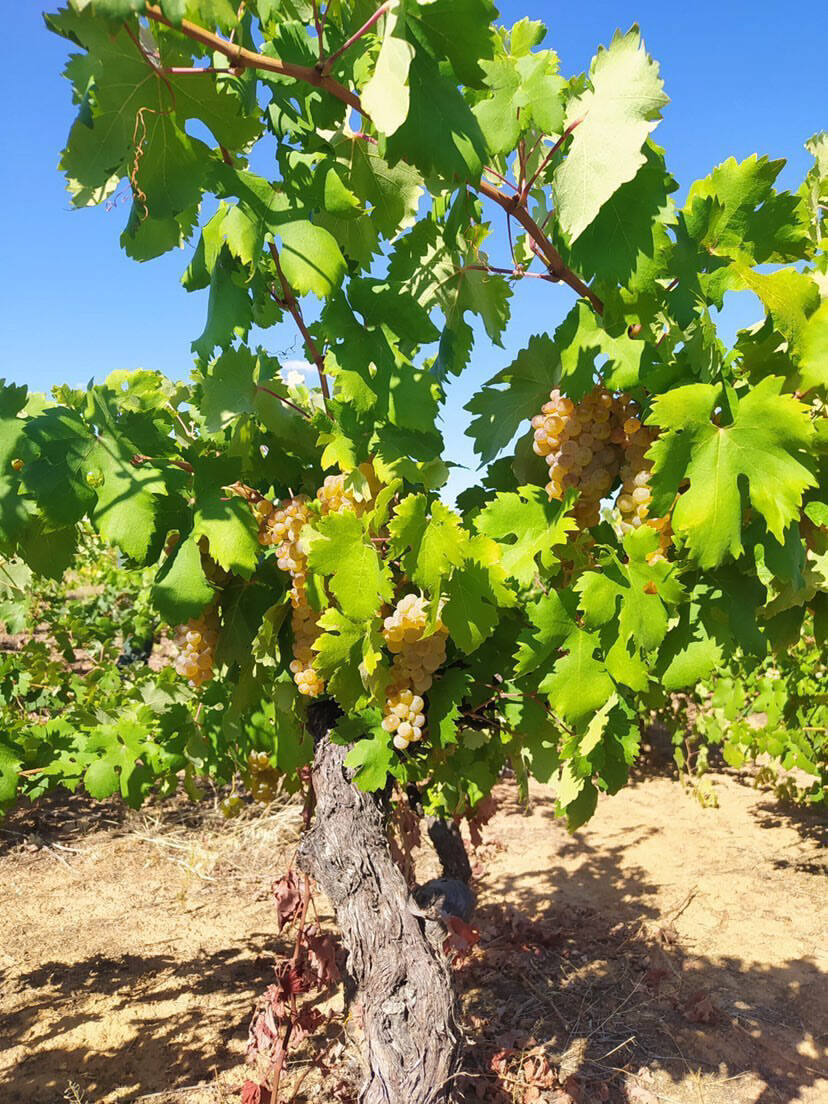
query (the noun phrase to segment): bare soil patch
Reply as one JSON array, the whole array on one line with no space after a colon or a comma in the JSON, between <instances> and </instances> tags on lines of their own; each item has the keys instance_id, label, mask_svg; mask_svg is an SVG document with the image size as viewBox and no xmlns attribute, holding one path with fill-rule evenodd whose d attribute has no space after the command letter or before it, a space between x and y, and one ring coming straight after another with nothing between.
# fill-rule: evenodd
<instances>
[{"instance_id":1,"label":"bare soil patch","mask_svg":"<svg viewBox=\"0 0 828 1104\"><path fill-rule=\"evenodd\" d=\"M824 821L786 814L762 794L728 776L716 778L719 808L705 810L670 779L648 779L601 803L593 821L573 837L554 816L552 793L533 786L531 810L520 810L506 786L476 859L480 943L458 970L472 1053L467 1098L498 1104L591 1102L710 1104L822 1104L828 1097L825 1056L826 992ZM158 1104L234 1104L246 1075L244 1052L252 1004L270 980L274 952L285 949L276 935L269 883L289 863L301 819L295 805L225 823L213 809L173 803L137 815L74 797L13 816L0 825L0 1099L6 1104L58 1104L74 1095L89 1104L148 1101ZM308 1076L296 1101L333 1101L324 1084ZM354 1046L343 1048L342 1064L353 1064ZM543 1081L544 1062L555 1074Z\"/></svg>"}]
</instances>

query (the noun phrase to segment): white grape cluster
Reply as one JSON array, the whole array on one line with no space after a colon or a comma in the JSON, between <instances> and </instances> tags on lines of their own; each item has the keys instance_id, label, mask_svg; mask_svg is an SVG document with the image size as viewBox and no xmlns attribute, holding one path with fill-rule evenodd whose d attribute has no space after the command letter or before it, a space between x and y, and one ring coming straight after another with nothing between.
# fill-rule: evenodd
<instances>
[{"instance_id":1,"label":"white grape cluster","mask_svg":"<svg viewBox=\"0 0 828 1104\"><path fill-rule=\"evenodd\" d=\"M192 619L177 629L175 641L178 653L174 661L174 668L179 675L187 679L192 687L197 688L210 680L213 674L215 648L218 638L218 619L215 611L211 608L196 619Z\"/></svg>"},{"instance_id":2,"label":"white grape cluster","mask_svg":"<svg viewBox=\"0 0 828 1104\"><path fill-rule=\"evenodd\" d=\"M292 615L293 648L294 658L289 665L300 694L310 697L318 697L324 691L324 682L317 671L312 667L314 656L312 645L319 634L318 624L319 614L313 610L307 601L303 589L301 601L295 602L293 592L290 598L293 604Z\"/></svg>"},{"instance_id":3,"label":"white grape cluster","mask_svg":"<svg viewBox=\"0 0 828 1104\"><path fill-rule=\"evenodd\" d=\"M445 662L447 631L439 618L433 632L428 633L428 606L425 597L409 593L399 600L393 612L384 620L383 633L388 649L393 655L391 680L387 693L383 728L394 735L394 747L401 751L421 739L425 722L423 694L431 687L433 673Z\"/></svg>"},{"instance_id":4,"label":"white grape cluster","mask_svg":"<svg viewBox=\"0 0 828 1104\"><path fill-rule=\"evenodd\" d=\"M277 506L263 499L253 504L253 510L259 524L259 540L261 544L275 548L278 567L291 575L292 584L289 596L292 608L293 658L290 669L299 692L307 697L317 697L324 689L324 682L312 666L314 655L312 646L318 634L318 615L309 605L306 594L307 558L300 545L302 530L311 517L309 502L306 496L296 496Z\"/></svg>"},{"instance_id":5,"label":"white grape cluster","mask_svg":"<svg viewBox=\"0 0 828 1104\"><path fill-rule=\"evenodd\" d=\"M352 512L359 516L369 508L380 487L371 463L364 463L359 466L358 470L366 480L369 490L369 497L358 497L352 483L347 474L328 475L317 492L317 497L323 514Z\"/></svg>"},{"instance_id":6,"label":"white grape cluster","mask_svg":"<svg viewBox=\"0 0 828 1104\"><path fill-rule=\"evenodd\" d=\"M648 562L653 563L665 561L667 551L671 544L672 533L668 518L649 518L652 495L650 485L652 463L644 457L657 436L656 432L643 426L637 417L631 416L624 422L625 440L625 460L621 470L622 488L617 500L617 506L620 516L618 528L622 536L646 524L659 532L659 548L648 556Z\"/></svg>"},{"instance_id":7,"label":"white grape cluster","mask_svg":"<svg viewBox=\"0 0 828 1104\"><path fill-rule=\"evenodd\" d=\"M579 497L573 514L582 530L598 524L600 516L600 503L617 478L622 459L623 429L626 396L616 399L605 387L597 386L577 404L554 388L541 412L531 420L534 431L533 451L545 458L549 471L549 481L545 487L551 499L561 500L568 489L573 488L579 491Z\"/></svg>"}]
</instances>

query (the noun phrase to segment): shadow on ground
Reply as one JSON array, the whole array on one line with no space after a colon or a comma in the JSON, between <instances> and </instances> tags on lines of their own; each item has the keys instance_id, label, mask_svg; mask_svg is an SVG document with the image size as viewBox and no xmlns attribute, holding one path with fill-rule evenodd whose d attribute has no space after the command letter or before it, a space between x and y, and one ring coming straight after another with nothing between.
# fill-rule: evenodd
<instances>
[{"instance_id":1,"label":"shadow on ground","mask_svg":"<svg viewBox=\"0 0 828 1104\"><path fill-rule=\"evenodd\" d=\"M477 923L481 944L456 971L468 1037L468 1076L462 1087L463 1100L495 1104L592 1104L656 1104L659 1100L707 1104L794 1104L827 1075L820 1052L825 1020L825 974L809 958L763 967L731 957L712 959L681 943L674 924L686 904L679 901L672 913L661 913L653 904L656 889L647 871L628 862L630 844L652 838L660 829L646 824L593 848L586 837L566 837L558 822L553 861L521 875L482 873ZM0 1032L5 1047L19 1048L19 1058L0 1083L2 1104L59 1104L70 1079L87 1091L90 1104L155 1097L152 1104L196 1099L184 1090L211 1082L219 1072L239 1065L253 1002L269 980L275 944L273 933L244 931L225 950L206 952L187 942L187 918L171 916L172 936L186 952L139 950L114 957L57 958L6 978ZM539 1086L528 1074L527 1058L545 1058L555 1073L554 1084ZM64 1043L73 1030L93 1022L84 1047ZM552 798L536 800L535 811L552 830ZM234 1103L244 1074L240 1072L230 1090L214 1099ZM114 919L129 935L130 916ZM504 1076L493 1075L493 1059Z\"/></svg>"},{"instance_id":2,"label":"shadow on ground","mask_svg":"<svg viewBox=\"0 0 828 1104\"><path fill-rule=\"evenodd\" d=\"M492 891L483 884L476 922L481 930L480 950L458 972L469 1043L469 1069L463 1100L501 1104L520 1102L655 1104L662 1100L714 1104L793 1104L810 1088L818 1099L821 1079L828 1077L824 1046L828 1013L828 978L810 957L770 967L750 964L731 956L712 960L682 946L673 923L690 901L680 902L671 916L652 907L653 887L645 870L622 862L627 848L658 831L646 825L597 851L582 837L565 837L557 848L558 863L514 877L500 874ZM558 1070L555 1087L543 1087L539 1058ZM551 798L535 811L553 817ZM508 1072L504 1080L492 1075L493 1064ZM804 822L813 833L818 818L808 817ZM760 818L771 813L760 805ZM586 902L601 902L599 911Z\"/></svg>"}]
</instances>

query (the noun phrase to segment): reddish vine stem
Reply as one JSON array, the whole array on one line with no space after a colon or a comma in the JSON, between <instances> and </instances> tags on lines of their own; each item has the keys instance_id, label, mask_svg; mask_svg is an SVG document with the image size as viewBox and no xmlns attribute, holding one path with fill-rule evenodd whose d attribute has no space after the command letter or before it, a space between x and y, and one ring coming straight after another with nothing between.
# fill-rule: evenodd
<instances>
[{"instance_id":1,"label":"reddish vine stem","mask_svg":"<svg viewBox=\"0 0 828 1104\"><path fill-rule=\"evenodd\" d=\"M228 58L236 67L260 69L299 80L329 92L342 102L361 112L359 97L331 77L320 73L316 67L303 66L269 57L230 42L218 35L186 19L176 25L167 19L160 7L150 3L143 12L149 19L175 30Z\"/></svg>"},{"instance_id":2,"label":"reddish vine stem","mask_svg":"<svg viewBox=\"0 0 828 1104\"><path fill-rule=\"evenodd\" d=\"M328 76L335 62L353 45L371 29L387 12L391 5L390 2L386 2L342 45L323 62L321 72L323 76Z\"/></svg>"},{"instance_id":3,"label":"reddish vine stem","mask_svg":"<svg viewBox=\"0 0 828 1104\"><path fill-rule=\"evenodd\" d=\"M577 127L584 120L580 117L567 127L563 133L547 154L536 171L532 176L525 184L520 193L521 201L525 205L532 187L555 155L561 148L566 139Z\"/></svg>"},{"instance_id":4,"label":"reddish vine stem","mask_svg":"<svg viewBox=\"0 0 828 1104\"><path fill-rule=\"evenodd\" d=\"M314 341L305 323L300 306L293 291L284 274L280 263L278 251L273 243L269 243L269 250L273 259L283 292L281 301L293 317L305 342L307 350L318 370L320 385L326 409L327 411L330 392L324 362L324 358Z\"/></svg>"},{"instance_id":5,"label":"reddish vine stem","mask_svg":"<svg viewBox=\"0 0 828 1104\"><path fill-rule=\"evenodd\" d=\"M296 79L323 89L367 118L357 95L328 75L322 73L315 67L302 66L266 56L228 42L220 36L184 18L177 26L168 20L157 5L149 4L145 10L146 16L224 55L238 67L260 69ZM481 193L500 205L508 213L512 213L535 243L552 276L565 283L590 302L599 313L603 313L603 303L576 274L565 265L560 255L529 213L519 194L509 197L488 181L481 179L478 187ZM488 170L506 183L505 178L493 170ZM323 395L327 390L327 380L323 384Z\"/></svg>"},{"instance_id":6,"label":"reddish vine stem","mask_svg":"<svg viewBox=\"0 0 828 1104\"><path fill-rule=\"evenodd\" d=\"M142 454L134 454L132 457L132 462L134 466L139 466L144 463L149 462L156 464L165 463L175 466L191 474L195 471L193 467L189 462L181 459L161 457L153 457Z\"/></svg>"},{"instance_id":7,"label":"reddish vine stem","mask_svg":"<svg viewBox=\"0 0 828 1104\"><path fill-rule=\"evenodd\" d=\"M256 390L263 392L275 398L298 413L303 417L309 420L311 416L305 410L289 399L262 385L256 385Z\"/></svg>"},{"instance_id":8,"label":"reddish vine stem","mask_svg":"<svg viewBox=\"0 0 828 1104\"><path fill-rule=\"evenodd\" d=\"M519 196L510 197L482 178L478 187L481 193L495 202L505 211L512 214L517 221L522 225L538 248L539 254L547 265L550 275L569 286L580 295L588 299L598 313L603 313L603 302L582 280L565 265L561 256L520 201Z\"/></svg>"}]
</instances>

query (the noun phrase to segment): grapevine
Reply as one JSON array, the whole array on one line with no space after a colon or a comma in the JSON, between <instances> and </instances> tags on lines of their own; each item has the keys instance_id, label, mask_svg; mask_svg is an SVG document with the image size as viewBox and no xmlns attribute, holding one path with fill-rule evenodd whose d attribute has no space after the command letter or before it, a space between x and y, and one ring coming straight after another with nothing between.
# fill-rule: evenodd
<instances>
[{"instance_id":1,"label":"grapevine","mask_svg":"<svg viewBox=\"0 0 828 1104\"><path fill-rule=\"evenodd\" d=\"M61 785L139 803L156 787L196 789L201 774L229 786L241 763L260 797L303 784L310 763L334 746L343 758L333 775L369 795L417 789L422 813L447 819L472 814L507 770L554 783L557 811L575 829L625 782L638 753L640 710L709 681L730 655L751 669L793 649L808 625L819 647L828 621L825 391L828 137L808 140L809 170L793 192L778 185L783 162L757 155L727 160L681 192L654 132L669 101L660 70L635 26L600 47L587 73L564 74L539 22L494 28L490 3L364 4L299 5L73 0L46 20L73 53L66 72L78 113L61 160L75 205L105 204L124 180L133 201L121 245L136 262L187 250L183 285L206 305L189 381L117 369L106 379L42 396L3 382L0 407L0 543L4 619L29 609L33 580L60 580L80 555L87 529L136 573L161 635L176 636L175 670L113 679L122 701L99 709L33 645L26 660L60 684L59 715L41 725L42 696L9 667L3 700L23 702L23 717L0 734L0 805ZM470 397L468 431L483 470L454 501L446 494L455 425L443 420L448 387L502 341L530 277L548 300L556 324L523 334L518 352ZM416 1054L405 1070L376 1074L397 1098L419 1103L422 1039L407 1048L418 1011L404 1002L399 1045L369 1048L377 1062ZM749 294L761 322L732 336L718 325L726 293ZM429 1084L454 1084L456 1047L447 1011ZM294 327L308 379L274 354L283 326ZM822 800L821 742L803 741L800 757L818 780L808 799Z\"/></svg>"}]
</instances>

